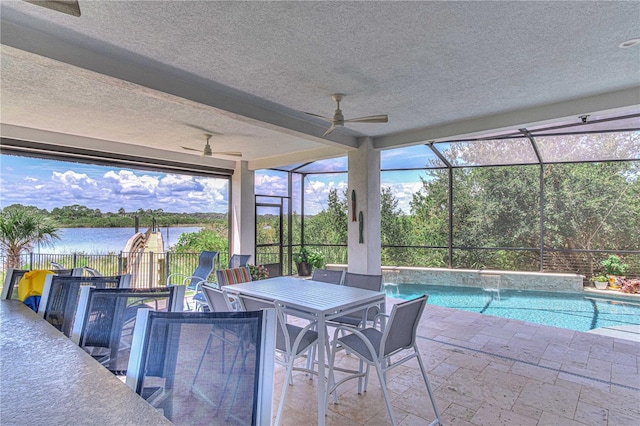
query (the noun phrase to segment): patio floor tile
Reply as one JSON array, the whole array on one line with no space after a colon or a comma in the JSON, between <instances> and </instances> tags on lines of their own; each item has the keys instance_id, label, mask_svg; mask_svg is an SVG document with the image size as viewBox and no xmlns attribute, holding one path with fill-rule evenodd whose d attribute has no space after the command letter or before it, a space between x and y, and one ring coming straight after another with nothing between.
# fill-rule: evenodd
<instances>
[{"instance_id":1,"label":"patio floor tile","mask_svg":"<svg viewBox=\"0 0 640 426\"><path fill-rule=\"evenodd\" d=\"M636 342L590 333L584 333L428 305L418 329L418 342L444 425L604 425L640 425L640 345ZM375 373L372 369L367 392L357 395L357 381L353 380L339 387L339 404L328 403L327 425L362 426L389 425L390 421ZM388 387L397 423L402 426L425 425L435 418L416 362L410 362L388 373ZM316 377L312 380L300 373L296 373L285 404L282 425L313 425L317 422ZM274 392L274 418L280 394L284 369L278 367ZM342 354L338 355L338 364L356 367L355 357Z\"/></svg>"}]
</instances>

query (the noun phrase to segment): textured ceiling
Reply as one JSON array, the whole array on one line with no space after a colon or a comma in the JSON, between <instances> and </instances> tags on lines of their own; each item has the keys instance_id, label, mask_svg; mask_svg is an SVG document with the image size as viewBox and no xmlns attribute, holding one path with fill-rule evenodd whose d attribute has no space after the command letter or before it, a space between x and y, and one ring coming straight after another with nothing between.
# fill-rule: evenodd
<instances>
[{"instance_id":1,"label":"textured ceiling","mask_svg":"<svg viewBox=\"0 0 640 426\"><path fill-rule=\"evenodd\" d=\"M357 147L361 136L371 136L376 147L383 148L541 122L605 110L637 108L640 103L640 46L621 50L619 43L640 36L640 2L312 2L114 1L80 1L82 16L77 18L20 1L1 1L1 117L3 136L31 137L45 142L50 132L80 136L106 150L151 148L150 156L181 158L188 154L180 146L199 148L204 144L203 128L220 134L212 138L214 151L240 151L254 168L332 156ZM300 111L331 116L335 107L329 95L340 92L348 94L342 104L345 118L388 113L388 124L351 124L322 139L327 124Z\"/></svg>"}]
</instances>

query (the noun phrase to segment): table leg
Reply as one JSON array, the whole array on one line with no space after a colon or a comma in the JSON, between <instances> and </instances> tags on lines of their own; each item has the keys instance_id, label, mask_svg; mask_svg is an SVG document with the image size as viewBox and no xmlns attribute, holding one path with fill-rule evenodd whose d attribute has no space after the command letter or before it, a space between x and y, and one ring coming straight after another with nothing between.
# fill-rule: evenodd
<instances>
[{"instance_id":1,"label":"table leg","mask_svg":"<svg viewBox=\"0 0 640 426\"><path fill-rule=\"evenodd\" d=\"M325 379L325 351L326 327L324 315L320 315L318 318L318 341L317 345L318 377L317 387L318 397L318 426L325 426L325 413L326 407L325 394L326 390L325 388L326 384Z\"/></svg>"}]
</instances>

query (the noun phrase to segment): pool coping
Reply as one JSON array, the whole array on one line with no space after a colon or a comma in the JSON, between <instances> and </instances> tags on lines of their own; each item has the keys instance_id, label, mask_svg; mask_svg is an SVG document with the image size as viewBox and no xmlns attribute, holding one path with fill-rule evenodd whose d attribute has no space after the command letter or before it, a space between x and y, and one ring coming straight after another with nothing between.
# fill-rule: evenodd
<instances>
[{"instance_id":1,"label":"pool coping","mask_svg":"<svg viewBox=\"0 0 640 426\"><path fill-rule=\"evenodd\" d=\"M608 289L604 290L600 290L595 288L587 287L583 287L583 294L596 295L604 296L610 298L617 298L627 300L631 300L636 301L640 303L640 293L624 293L617 290L610 290Z\"/></svg>"}]
</instances>

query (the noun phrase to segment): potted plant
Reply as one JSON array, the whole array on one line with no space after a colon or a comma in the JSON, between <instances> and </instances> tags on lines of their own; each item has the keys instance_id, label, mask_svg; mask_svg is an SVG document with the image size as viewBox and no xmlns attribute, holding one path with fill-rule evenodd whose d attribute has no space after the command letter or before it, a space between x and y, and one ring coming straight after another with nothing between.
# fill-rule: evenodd
<instances>
[{"instance_id":1,"label":"potted plant","mask_svg":"<svg viewBox=\"0 0 640 426\"><path fill-rule=\"evenodd\" d=\"M620 280L620 284L621 286L620 291L624 293L640 293L640 279L629 279L621 278Z\"/></svg>"},{"instance_id":2,"label":"potted plant","mask_svg":"<svg viewBox=\"0 0 640 426\"><path fill-rule=\"evenodd\" d=\"M262 280L262 279L266 279L269 277L269 273L268 269L264 266L262 265L258 265L248 264L247 266L248 268L253 281Z\"/></svg>"},{"instance_id":3,"label":"potted plant","mask_svg":"<svg viewBox=\"0 0 640 426\"><path fill-rule=\"evenodd\" d=\"M602 290L606 289L608 284L608 279L606 276L602 275L593 276L591 280L596 288Z\"/></svg>"},{"instance_id":4,"label":"potted plant","mask_svg":"<svg viewBox=\"0 0 640 426\"><path fill-rule=\"evenodd\" d=\"M609 255L607 259L603 260L601 263L603 267L605 275L607 275L609 280L609 286L613 288L618 288L617 279L619 277L624 276L625 273L629 265L622 263L621 258L616 255Z\"/></svg>"},{"instance_id":5,"label":"potted plant","mask_svg":"<svg viewBox=\"0 0 640 426\"><path fill-rule=\"evenodd\" d=\"M325 257L323 253L317 250L304 247L301 247L299 251L293 254L293 260L296 264L299 276L310 276L313 268L321 268L325 266Z\"/></svg>"}]
</instances>

